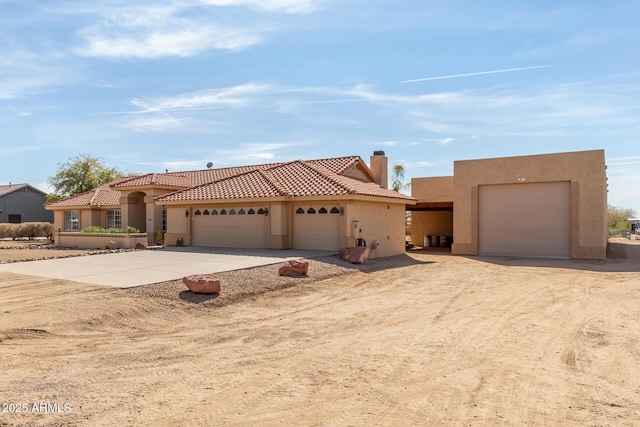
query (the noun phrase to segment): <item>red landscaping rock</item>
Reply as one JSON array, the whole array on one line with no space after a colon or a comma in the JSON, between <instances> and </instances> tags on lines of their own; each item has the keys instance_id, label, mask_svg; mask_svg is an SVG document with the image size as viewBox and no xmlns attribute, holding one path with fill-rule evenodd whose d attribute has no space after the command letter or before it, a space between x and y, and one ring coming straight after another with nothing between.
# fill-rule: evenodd
<instances>
[{"instance_id":1,"label":"red landscaping rock","mask_svg":"<svg viewBox=\"0 0 640 427\"><path fill-rule=\"evenodd\" d=\"M198 274L196 275L185 276L183 279L183 282L191 292L205 294L216 294L220 293L220 281L215 275L211 274Z\"/></svg>"},{"instance_id":2,"label":"red landscaping rock","mask_svg":"<svg viewBox=\"0 0 640 427\"><path fill-rule=\"evenodd\" d=\"M140 243L136 243L135 248L137 250L142 250L146 249L146 246L144 244Z\"/></svg>"},{"instance_id":3,"label":"red landscaping rock","mask_svg":"<svg viewBox=\"0 0 640 427\"><path fill-rule=\"evenodd\" d=\"M339 250L339 255L341 259L347 262L355 264L362 264L366 262L368 258L370 251L369 247L359 246L352 247L343 248Z\"/></svg>"},{"instance_id":4,"label":"red landscaping rock","mask_svg":"<svg viewBox=\"0 0 640 427\"><path fill-rule=\"evenodd\" d=\"M291 276L289 277L302 276L307 275L309 263L310 262L298 260L291 260L285 262L280 266L279 271L279 276Z\"/></svg>"}]
</instances>

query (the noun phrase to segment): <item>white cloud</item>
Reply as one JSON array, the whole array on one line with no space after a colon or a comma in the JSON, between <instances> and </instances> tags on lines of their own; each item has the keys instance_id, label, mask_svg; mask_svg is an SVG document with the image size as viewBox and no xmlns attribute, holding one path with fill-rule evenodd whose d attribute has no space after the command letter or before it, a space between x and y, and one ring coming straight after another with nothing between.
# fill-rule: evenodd
<instances>
[{"instance_id":1,"label":"white cloud","mask_svg":"<svg viewBox=\"0 0 640 427\"><path fill-rule=\"evenodd\" d=\"M191 57L206 51L215 49L230 50L241 50L264 41L267 30L263 19L257 23L248 18L234 24L222 24L217 9L225 7L245 7L264 12L281 12L293 14L310 13L319 9L322 2L327 0L201 0L197 2L175 2L162 6L143 4L139 6L127 4L122 6L112 4L93 8L79 7L70 11L59 11L80 16L96 15L95 24L77 31L83 43L74 49L74 53L80 56L90 57L155 59L166 57Z\"/></svg>"},{"instance_id":2,"label":"white cloud","mask_svg":"<svg viewBox=\"0 0 640 427\"><path fill-rule=\"evenodd\" d=\"M305 144L295 143L250 143L241 145L237 148L233 149L228 149L216 150L216 157L222 156L225 162L235 164L239 161L271 161L277 157L276 152L293 146L300 146Z\"/></svg>"},{"instance_id":3,"label":"white cloud","mask_svg":"<svg viewBox=\"0 0 640 427\"><path fill-rule=\"evenodd\" d=\"M173 31L155 31L147 33L117 36L104 35L101 31L92 30L84 32L85 46L76 49L75 52L81 56L94 57L121 58L137 58L154 59L164 57L189 57L211 49L221 49L234 50L243 49L261 41L262 37L258 33L236 29L223 29L212 27L204 27Z\"/></svg>"},{"instance_id":4,"label":"white cloud","mask_svg":"<svg viewBox=\"0 0 640 427\"><path fill-rule=\"evenodd\" d=\"M202 4L217 6L247 6L255 9L267 11L279 11L281 10L287 13L310 13L319 9L322 1L318 0L201 0Z\"/></svg>"},{"instance_id":5,"label":"white cloud","mask_svg":"<svg viewBox=\"0 0 640 427\"><path fill-rule=\"evenodd\" d=\"M451 143L456 140L454 139L456 138L445 138L440 140L439 140L437 144L440 145L446 145Z\"/></svg>"},{"instance_id":6,"label":"white cloud","mask_svg":"<svg viewBox=\"0 0 640 427\"><path fill-rule=\"evenodd\" d=\"M140 98L136 98L131 101L133 105L140 108L139 112L161 112L203 109L221 107L230 107L235 108L248 105L255 101L257 96L269 93L273 90L273 86L267 84L248 83L232 87L219 89L208 89L152 100L144 100Z\"/></svg>"},{"instance_id":7,"label":"white cloud","mask_svg":"<svg viewBox=\"0 0 640 427\"><path fill-rule=\"evenodd\" d=\"M160 118L156 119L152 118L137 119L128 121L127 123L121 126L124 129L132 129L140 131L163 131L165 132L174 129L179 128L183 121L191 120L191 118L179 118L167 117L165 118Z\"/></svg>"}]
</instances>

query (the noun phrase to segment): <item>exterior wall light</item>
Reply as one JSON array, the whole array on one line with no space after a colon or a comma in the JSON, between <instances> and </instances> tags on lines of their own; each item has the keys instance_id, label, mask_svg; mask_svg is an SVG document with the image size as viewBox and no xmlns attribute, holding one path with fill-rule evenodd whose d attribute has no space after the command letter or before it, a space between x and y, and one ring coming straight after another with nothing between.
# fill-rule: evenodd
<instances>
[{"instance_id":1,"label":"exterior wall light","mask_svg":"<svg viewBox=\"0 0 640 427\"><path fill-rule=\"evenodd\" d=\"M264 211L264 215L267 216L268 216L268 208L265 208Z\"/></svg>"},{"instance_id":2,"label":"exterior wall light","mask_svg":"<svg viewBox=\"0 0 640 427\"><path fill-rule=\"evenodd\" d=\"M524 177L518 177L517 180L519 182L525 182L526 180L526 178Z\"/></svg>"},{"instance_id":3,"label":"exterior wall light","mask_svg":"<svg viewBox=\"0 0 640 427\"><path fill-rule=\"evenodd\" d=\"M345 208L341 207L339 209L339 215L342 215L340 216L344 215L344 209Z\"/></svg>"},{"instance_id":4,"label":"exterior wall light","mask_svg":"<svg viewBox=\"0 0 640 427\"><path fill-rule=\"evenodd\" d=\"M189 217L189 211L187 208L185 211L185 217Z\"/></svg>"}]
</instances>

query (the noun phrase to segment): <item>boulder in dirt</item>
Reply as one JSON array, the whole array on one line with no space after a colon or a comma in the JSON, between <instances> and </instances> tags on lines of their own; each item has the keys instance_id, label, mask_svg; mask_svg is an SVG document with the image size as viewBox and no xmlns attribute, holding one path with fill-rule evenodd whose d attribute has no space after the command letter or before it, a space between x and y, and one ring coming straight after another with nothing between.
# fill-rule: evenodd
<instances>
[{"instance_id":1,"label":"boulder in dirt","mask_svg":"<svg viewBox=\"0 0 640 427\"><path fill-rule=\"evenodd\" d=\"M279 276L290 276L288 277L304 276L308 273L309 262L302 260L290 260L285 262L280 266L279 271Z\"/></svg>"},{"instance_id":2,"label":"boulder in dirt","mask_svg":"<svg viewBox=\"0 0 640 427\"><path fill-rule=\"evenodd\" d=\"M362 246L355 246L351 247L346 247L339 250L339 255L341 259L347 262L354 264L361 264L366 263L370 252L370 248Z\"/></svg>"},{"instance_id":3,"label":"boulder in dirt","mask_svg":"<svg viewBox=\"0 0 640 427\"><path fill-rule=\"evenodd\" d=\"M203 294L219 294L221 288L219 279L215 275L211 274L197 274L195 275L186 276L183 278L183 282L191 292Z\"/></svg>"}]
</instances>

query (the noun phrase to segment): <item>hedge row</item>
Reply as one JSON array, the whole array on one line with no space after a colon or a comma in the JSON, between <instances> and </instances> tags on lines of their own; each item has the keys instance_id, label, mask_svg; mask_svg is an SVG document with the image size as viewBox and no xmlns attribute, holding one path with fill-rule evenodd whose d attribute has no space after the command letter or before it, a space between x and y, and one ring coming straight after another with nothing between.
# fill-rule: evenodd
<instances>
[{"instance_id":1,"label":"hedge row","mask_svg":"<svg viewBox=\"0 0 640 427\"><path fill-rule=\"evenodd\" d=\"M10 238L14 239L23 238L27 238L31 239L41 237L52 238L54 227L53 229L53 224L46 222L28 222L19 224L5 223L0 223L0 238Z\"/></svg>"},{"instance_id":2,"label":"hedge row","mask_svg":"<svg viewBox=\"0 0 640 427\"><path fill-rule=\"evenodd\" d=\"M82 230L83 233L95 233L106 234L104 233L113 234L120 234L141 233L137 228L131 226L120 228L106 228L98 226L91 226Z\"/></svg>"}]
</instances>

